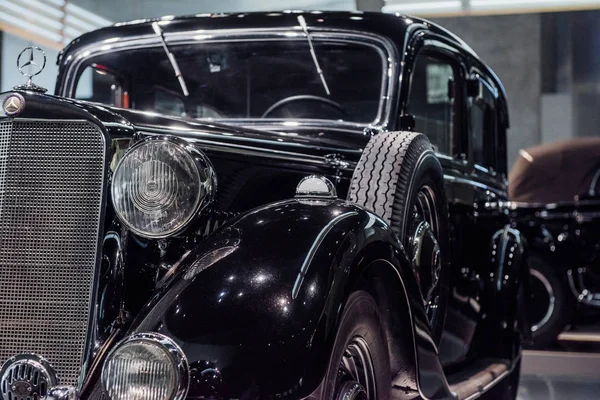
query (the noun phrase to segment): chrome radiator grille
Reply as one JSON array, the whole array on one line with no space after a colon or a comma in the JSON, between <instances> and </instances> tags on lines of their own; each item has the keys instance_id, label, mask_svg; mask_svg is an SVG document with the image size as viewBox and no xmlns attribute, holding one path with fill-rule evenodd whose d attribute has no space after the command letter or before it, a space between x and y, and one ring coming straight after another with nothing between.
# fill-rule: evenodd
<instances>
[{"instance_id":1,"label":"chrome radiator grille","mask_svg":"<svg viewBox=\"0 0 600 400\"><path fill-rule=\"evenodd\" d=\"M0 122L0 364L17 353L32 352L47 359L54 366L61 384L76 384L83 356L90 313L102 203L105 151L104 138L99 128L85 121L58 121L17 120Z\"/></svg>"}]
</instances>

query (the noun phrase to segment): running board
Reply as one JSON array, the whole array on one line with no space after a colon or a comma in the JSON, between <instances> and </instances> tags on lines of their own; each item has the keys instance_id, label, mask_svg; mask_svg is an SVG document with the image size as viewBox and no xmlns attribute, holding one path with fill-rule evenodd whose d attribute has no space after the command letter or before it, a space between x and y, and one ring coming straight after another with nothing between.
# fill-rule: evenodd
<instances>
[{"instance_id":1,"label":"running board","mask_svg":"<svg viewBox=\"0 0 600 400\"><path fill-rule=\"evenodd\" d=\"M569 331L567 332L563 332L558 336L558 340L561 341L584 342L590 342L595 343L600 342L600 332L579 332Z\"/></svg>"},{"instance_id":2,"label":"running board","mask_svg":"<svg viewBox=\"0 0 600 400\"><path fill-rule=\"evenodd\" d=\"M469 371L461 372L462 380L455 381L450 377L451 384L450 389L455 395L457 400L474 400L486 392L499 382L510 372L507 364L498 360L494 360L480 365L476 368L474 368Z\"/></svg>"}]
</instances>

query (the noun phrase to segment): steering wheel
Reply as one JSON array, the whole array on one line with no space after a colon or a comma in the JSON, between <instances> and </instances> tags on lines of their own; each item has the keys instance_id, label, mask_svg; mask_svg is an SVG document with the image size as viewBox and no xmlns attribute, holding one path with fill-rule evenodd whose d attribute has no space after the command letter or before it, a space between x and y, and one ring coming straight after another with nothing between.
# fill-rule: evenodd
<instances>
[{"instance_id":1,"label":"steering wheel","mask_svg":"<svg viewBox=\"0 0 600 400\"><path fill-rule=\"evenodd\" d=\"M297 95L295 96L291 96L278 101L270 106L263 114L260 118L267 118L276 111L292 103L299 102L312 102L321 103L333 109L341 114L341 115L346 116L346 112L340 104L332 100L323 97L311 95Z\"/></svg>"}]
</instances>

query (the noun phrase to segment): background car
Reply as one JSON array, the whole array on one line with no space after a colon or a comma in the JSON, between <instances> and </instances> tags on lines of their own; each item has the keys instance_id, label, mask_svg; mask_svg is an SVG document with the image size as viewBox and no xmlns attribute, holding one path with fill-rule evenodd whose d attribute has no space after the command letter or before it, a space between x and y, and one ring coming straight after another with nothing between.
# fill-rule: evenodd
<instances>
[{"instance_id":1,"label":"background car","mask_svg":"<svg viewBox=\"0 0 600 400\"><path fill-rule=\"evenodd\" d=\"M30 82L0 96L6 114L0 121L5 146L0 244L0 290L0 327L11 326L0 342L2 396L96 399L295 398L345 399L426 398L430 399L515 398L519 377L522 338L529 330L519 311L525 304L523 281L528 275L520 232L511 227L505 200L507 105L501 82L461 39L433 23L400 15L290 12L286 13L210 15L135 21L91 32L70 43L59 56L59 74L54 97L44 93ZM37 49L27 48L23 58L36 61Z\"/></svg>"},{"instance_id":2,"label":"background car","mask_svg":"<svg viewBox=\"0 0 600 400\"><path fill-rule=\"evenodd\" d=\"M600 138L588 137L552 143L521 151L520 156L513 167L509 177L509 198L514 201L512 214L517 227L526 237L530 254L528 261L530 269L533 298L528 307L528 314L532 327L534 347L545 348L552 344L567 325L573 322L574 313L578 305L594 309L600 307L600 197Z\"/></svg>"}]
</instances>

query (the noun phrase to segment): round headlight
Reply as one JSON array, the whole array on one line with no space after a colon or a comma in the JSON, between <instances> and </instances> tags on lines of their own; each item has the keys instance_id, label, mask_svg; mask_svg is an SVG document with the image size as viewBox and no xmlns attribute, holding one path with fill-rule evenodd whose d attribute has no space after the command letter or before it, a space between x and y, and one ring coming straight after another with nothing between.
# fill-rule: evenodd
<instances>
[{"instance_id":1,"label":"round headlight","mask_svg":"<svg viewBox=\"0 0 600 400\"><path fill-rule=\"evenodd\" d=\"M108 356L103 366L101 379L103 387L110 400L179 400L184 398L187 393L189 380L189 367L186 359L181 349L169 338L163 335L155 333L134 334L122 341Z\"/></svg>"},{"instance_id":2,"label":"round headlight","mask_svg":"<svg viewBox=\"0 0 600 400\"><path fill-rule=\"evenodd\" d=\"M134 145L121 159L114 172L112 184L112 197L115 210L120 220L131 230L141 236L149 238L163 238L180 232L202 208L209 204L214 196L216 181L210 161L200 152L185 143L169 138L151 138Z\"/></svg>"}]
</instances>

